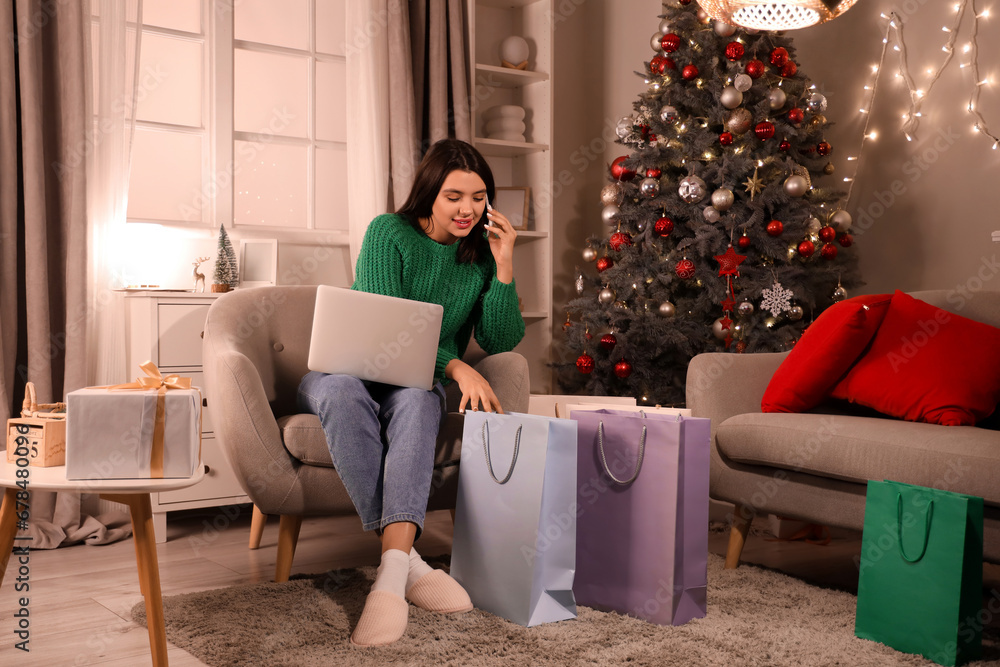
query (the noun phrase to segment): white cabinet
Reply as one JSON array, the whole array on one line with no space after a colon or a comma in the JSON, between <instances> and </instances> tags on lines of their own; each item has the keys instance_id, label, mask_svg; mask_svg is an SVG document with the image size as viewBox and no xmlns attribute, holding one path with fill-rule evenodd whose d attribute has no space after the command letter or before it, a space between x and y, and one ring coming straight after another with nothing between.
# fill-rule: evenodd
<instances>
[{"instance_id":1,"label":"white cabinet","mask_svg":"<svg viewBox=\"0 0 1000 667\"><path fill-rule=\"evenodd\" d=\"M552 79L553 9L551 0L467 0L471 86L471 107L474 135L473 143L490 163L498 187L530 187L528 229L518 232L514 271L519 295L522 301L527 334L517 349L528 360L532 393L551 394L552 370L549 366L552 340L552 243L553 169L551 145L552 137ZM516 105L524 108L524 142L489 138L486 127L489 110L500 105ZM528 67L522 71L501 66L501 42L512 35L521 36L529 46Z\"/></svg>"},{"instance_id":2,"label":"white cabinet","mask_svg":"<svg viewBox=\"0 0 1000 667\"><path fill-rule=\"evenodd\" d=\"M176 373L191 378L192 384L204 390L202 363L202 345L204 324L209 307L218 294L207 293L133 292L126 296L127 353L126 357L129 380L141 373L139 365L151 359L164 375ZM210 403L203 397L202 462L206 470L205 478L197 484L183 489L151 494L156 542L166 541L166 516L168 511L222 506L250 502L214 438Z\"/></svg>"}]
</instances>

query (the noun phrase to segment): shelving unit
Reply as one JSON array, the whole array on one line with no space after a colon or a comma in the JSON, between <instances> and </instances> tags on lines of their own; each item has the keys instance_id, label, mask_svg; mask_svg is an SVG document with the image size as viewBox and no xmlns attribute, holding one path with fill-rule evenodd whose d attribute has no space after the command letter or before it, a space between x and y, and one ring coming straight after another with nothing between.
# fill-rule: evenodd
<instances>
[{"instance_id":1,"label":"shelving unit","mask_svg":"<svg viewBox=\"0 0 1000 667\"><path fill-rule=\"evenodd\" d=\"M529 362L532 394L552 394L552 370L549 366L552 340L552 189L553 167L551 150L552 130L552 47L553 41L552 0L467 0L470 63L469 70L473 75L470 103L474 127L474 144L490 163L498 186L530 187L528 230L519 231L514 264L515 280L524 305L522 313L526 326L525 338L517 349ZM488 109L501 104L515 104L525 108L526 142L507 141L485 138L483 115ZM525 71L501 67L500 46L503 39L512 35L522 36L529 43L529 65Z\"/></svg>"}]
</instances>

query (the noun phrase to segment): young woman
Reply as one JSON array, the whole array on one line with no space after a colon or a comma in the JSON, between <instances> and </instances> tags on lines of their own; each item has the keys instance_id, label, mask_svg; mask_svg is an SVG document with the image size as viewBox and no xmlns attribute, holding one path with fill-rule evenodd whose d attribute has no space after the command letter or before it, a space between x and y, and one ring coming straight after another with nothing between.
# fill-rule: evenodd
<instances>
[{"instance_id":1,"label":"young woman","mask_svg":"<svg viewBox=\"0 0 1000 667\"><path fill-rule=\"evenodd\" d=\"M487 206L495 191L492 171L480 153L468 143L448 138L433 145L419 166L410 195L398 213L379 216L368 227L357 263L354 289L443 305L444 311L435 371L438 382L432 391L365 382L350 376L309 372L299 386L299 407L319 415L334 464L366 528L381 531L382 555L378 573L350 642L362 646L384 645L398 640L407 628L408 600L425 609L446 613L467 611L473 606L462 586L444 572L430 568L411 546L422 530L429 495L439 425L444 413L443 383L457 382L462 394L460 409L503 411L487 380L461 359L472 335L488 354L510 351L525 334L513 277L512 257L516 232L502 213Z\"/></svg>"}]
</instances>

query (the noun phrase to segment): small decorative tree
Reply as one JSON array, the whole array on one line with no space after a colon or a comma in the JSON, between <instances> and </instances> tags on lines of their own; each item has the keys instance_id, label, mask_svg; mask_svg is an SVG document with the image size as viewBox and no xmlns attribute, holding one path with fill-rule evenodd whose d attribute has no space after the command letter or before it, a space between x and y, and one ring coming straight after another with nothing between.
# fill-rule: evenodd
<instances>
[{"instance_id":1,"label":"small decorative tree","mask_svg":"<svg viewBox=\"0 0 1000 667\"><path fill-rule=\"evenodd\" d=\"M220 225L214 275L212 288L212 292L226 292L237 287L239 283L239 276L238 265L232 244L224 225Z\"/></svg>"}]
</instances>

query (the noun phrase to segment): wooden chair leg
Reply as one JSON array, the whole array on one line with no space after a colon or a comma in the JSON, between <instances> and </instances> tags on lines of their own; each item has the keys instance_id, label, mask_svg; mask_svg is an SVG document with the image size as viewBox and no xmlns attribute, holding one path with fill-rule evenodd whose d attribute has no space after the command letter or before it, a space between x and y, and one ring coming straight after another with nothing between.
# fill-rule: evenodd
<instances>
[{"instance_id":1,"label":"wooden chair leg","mask_svg":"<svg viewBox=\"0 0 1000 667\"><path fill-rule=\"evenodd\" d=\"M2 505L0 509L0 585L2 585L4 574L10 558L18 529L15 512L17 488L6 488L4 491Z\"/></svg>"},{"instance_id":2,"label":"wooden chair leg","mask_svg":"<svg viewBox=\"0 0 1000 667\"><path fill-rule=\"evenodd\" d=\"M251 527L249 541L249 549L254 550L259 548L262 535L266 521L267 515L261 512L256 505L253 505Z\"/></svg>"},{"instance_id":3,"label":"wooden chair leg","mask_svg":"<svg viewBox=\"0 0 1000 667\"><path fill-rule=\"evenodd\" d=\"M303 517L299 515L281 515L280 519L277 552L275 582L283 582L288 581L295 550Z\"/></svg>"},{"instance_id":4,"label":"wooden chair leg","mask_svg":"<svg viewBox=\"0 0 1000 667\"><path fill-rule=\"evenodd\" d=\"M729 542L724 567L726 569L734 569L738 567L742 551L748 535L754 515L753 508L740 504L735 504Z\"/></svg>"}]
</instances>

